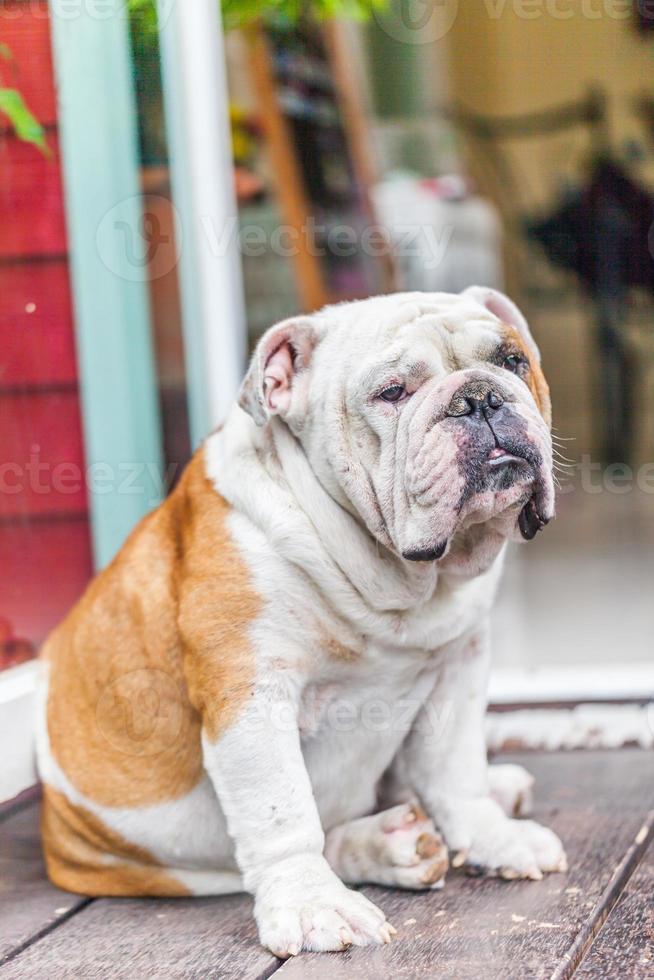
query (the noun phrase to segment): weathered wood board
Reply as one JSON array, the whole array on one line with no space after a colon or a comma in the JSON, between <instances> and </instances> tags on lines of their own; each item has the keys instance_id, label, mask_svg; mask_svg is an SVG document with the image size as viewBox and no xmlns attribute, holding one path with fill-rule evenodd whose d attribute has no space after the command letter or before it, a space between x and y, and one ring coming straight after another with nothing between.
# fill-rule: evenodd
<instances>
[{"instance_id":1,"label":"weathered wood board","mask_svg":"<svg viewBox=\"0 0 654 980\"><path fill-rule=\"evenodd\" d=\"M652 754L636 750L616 753L587 752L542 754L511 758L529 767L537 777L535 817L555 829L566 844L570 866L568 874L549 875L541 882L507 882L450 875L443 892L414 893L368 888L365 893L385 910L399 934L390 945L369 950L356 949L340 954L301 956L282 965L278 980L338 980L342 978L425 978L438 976L439 980L533 980L550 977L559 969L563 978L572 975L575 963L569 958L578 936L600 918L607 888L631 847L654 803L654 782L651 778Z\"/></svg>"},{"instance_id":2,"label":"weathered wood board","mask_svg":"<svg viewBox=\"0 0 654 980\"><path fill-rule=\"evenodd\" d=\"M3 980L27 980L48 977L65 980L133 980L137 977L204 980L259 980L268 976L277 968L279 961L259 945L251 911L251 901L242 895L212 899L164 899L158 900L102 899L96 901L10 962L0 974Z\"/></svg>"},{"instance_id":3,"label":"weathered wood board","mask_svg":"<svg viewBox=\"0 0 654 980\"><path fill-rule=\"evenodd\" d=\"M575 976L581 980L648 980L654 977L654 853L650 850L630 881L610 917L596 938L590 951Z\"/></svg>"},{"instance_id":4,"label":"weathered wood board","mask_svg":"<svg viewBox=\"0 0 654 980\"><path fill-rule=\"evenodd\" d=\"M333 954L303 955L282 964L258 945L249 899L242 896L208 899L155 900L109 899L84 903L52 888L43 880L34 807L0 822L0 859L7 880L0 894L0 950L16 952L0 971L0 980L22 980L40 977L131 980L138 976L211 980L262 980L274 973L282 980L319 980L440 977L444 980L537 980L547 978L654 977L654 851L646 852L654 827L654 789L651 752L630 751L532 754L512 759L526 765L537 775L537 817L557 830L567 845L570 873L548 876L541 882L502 882L451 874L443 892L412 893L367 887L366 893L385 909L399 934L389 946ZM58 924L55 910L69 907Z\"/></svg>"},{"instance_id":5,"label":"weathered wood board","mask_svg":"<svg viewBox=\"0 0 654 980\"><path fill-rule=\"evenodd\" d=\"M46 877L41 851L38 824L38 809L35 803L5 818L0 823L0 964L10 955L44 931L59 923L61 919L84 904L86 900L61 891L50 884Z\"/></svg>"}]
</instances>

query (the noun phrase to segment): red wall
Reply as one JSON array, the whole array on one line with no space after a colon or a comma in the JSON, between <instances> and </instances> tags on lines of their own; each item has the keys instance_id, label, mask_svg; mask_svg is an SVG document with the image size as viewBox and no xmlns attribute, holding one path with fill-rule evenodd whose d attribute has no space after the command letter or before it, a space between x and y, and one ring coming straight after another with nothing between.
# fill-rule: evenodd
<instances>
[{"instance_id":1,"label":"red wall","mask_svg":"<svg viewBox=\"0 0 654 980\"><path fill-rule=\"evenodd\" d=\"M57 139L56 103L46 0L5 0L0 11L0 41L10 47L14 61L0 63L0 84L19 88L29 107L47 128L47 141L53 155L46 157L35 147L19 142L0 116L0 668L27 656L79 595L92 571L79 398L61 177Z\"/></svg>"}]
</instances>

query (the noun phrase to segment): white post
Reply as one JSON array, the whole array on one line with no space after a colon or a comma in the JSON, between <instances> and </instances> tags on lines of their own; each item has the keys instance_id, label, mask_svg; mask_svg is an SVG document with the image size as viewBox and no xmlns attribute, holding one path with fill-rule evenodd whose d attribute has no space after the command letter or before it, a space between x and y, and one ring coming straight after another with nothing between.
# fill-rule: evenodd
<instances>
[{"instance_id":1,"label":"white post","mask_svg":"<svg viewBox=\"0 0 654 980\"><path fill-rule=\"evenodd\" d=\"M180 279L192 444L197 445L212 427L222 422L232 402L244 370L246 350L246 325L238 237L238 219L234 186L223 36L219 0L157 0L162 61L162 71L173 198L179 217Z\"/></svg>"}]
</instances>

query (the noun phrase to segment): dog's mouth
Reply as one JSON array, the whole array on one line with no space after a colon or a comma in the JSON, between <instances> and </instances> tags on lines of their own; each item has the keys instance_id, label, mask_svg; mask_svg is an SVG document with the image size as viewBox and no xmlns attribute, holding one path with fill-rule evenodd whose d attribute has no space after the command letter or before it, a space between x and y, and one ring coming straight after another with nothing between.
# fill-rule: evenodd
<instances>
[{"instance_id":1,"label":"dog's mouth","mask_svg":"<svg viewBox=\"0 0 654 980\"><path fill-rule=\"evenodd\" d=\"M518 464L526 462L525 458L512 453L497 444L488 454L486 462L489 467L495 469L512 464Z\"/></svg>"},{"instance_id":2,"label":"dog's mouth","mask_svg":"<svg viewBox=\"0 0 654 980\"><path fill-rule=\"evenodd\" d=\"M521 535L527 541L531 540L549 523L550 517L544 513L544 502L541 494L537 489L525 504L519 514L518 524ZM512 447L511 450L501 446L496 438L496 445L489 451L485 465L495 472L506 469L511 471L515 470L517 476L520 468L525 466L534 469L534 461L521 454ZM511 479L510 475L506 478Z\"/></svg>"},{"instance_id":3,"label":"dog's mouth","mask_svg":"<svg viewBox=\"0 0 654 980\"><path fill-rule=\"evenodd\" d=\"M533 539L549 522L551 518L543 513L541 495L537 492L535 492L521 510L518 520L518 524L522 537L528 541Z\"/></svg>"},{"instance_id":4,"label":"dog's mouth","mask_svg":"<svg viewBox=\"0 0 654 980\"><path fill-rule=\"evenodd\" d=\"M473 492L484 492L488 491L499 492L506 491L517 484L531 484L536 478L540 465L540 460L533 448L520 439L508 436L500 441L494 433L493 445L489 448L480 447L468 463L469 484Z\"/></svg>"},{"instance_id":5,"label":"dog's mouth","mask_svg":"<svg viewBox=\"0 0 654 980\"><path fill-rule=\"evenodd\" d=\"M525 484L525 492L529 492L528 487L531 486L532 492L519 513L518 526L524 540L530 541L550 522L550 517L542 487L542 459L533 446L521 439L508 434L502 439L493 431L495 445L487 452L480 468L480 481L486 488L498 491L505 490L516 484L521 483Z\"/></svg>"},{"instance_id":6,"label":"dog's mouth","mask_svg":"<svg viewBox=\"0 0 654 980\"><path fill-rule=\"evenodd\" d=\"M530 541L547 525L553 515L547 465L539 447L524 433L514 426L505 426L499 432L489 426L459 444L458 462L464 481L461 497L455 506L451 526L441 526L444 533L417 547L402 550L402 556L406 561L430 563L449 557L451 541L474 525L492 524L492 533L508 536L515 535L517 517L517 529L524 540Z\"/></svg>"},{"instance_id":7,"label":"dog's mouth","mask_svg":"<svg viewBox=\"0 0 654 980\"><path fill-rule=\"evenodd\" d=\"M534 465L532 461L497 444L488 454L486 464L491 470L496 478L502 470L504 484L513 480L513 473L518 479L522 468L527 467L533 471ZM519 514L518 524L521 535L525 540L530 541L549 523L550 517L545 515L542 495L537 489L525 504Z\"/></svg>"}]
</instances>

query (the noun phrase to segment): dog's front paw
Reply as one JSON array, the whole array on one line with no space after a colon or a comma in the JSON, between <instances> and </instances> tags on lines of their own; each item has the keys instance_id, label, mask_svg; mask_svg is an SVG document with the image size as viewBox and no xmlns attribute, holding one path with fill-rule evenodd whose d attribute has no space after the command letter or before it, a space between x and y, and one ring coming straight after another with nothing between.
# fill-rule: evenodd
<instances>
[{"instance_id":1,"label":"dog's front paw","mask_svg":"<svg viewBox=\"0 0 654 980\"><path fill-rule=\"evenodd\" d=\"M521 878L540 880L545 872L563 872L567 870L567 860L562 843L554 832L531 820L517 820L508 818L494 800L485 799L468 802L459 814L458 825L451 842L457 852L452 860L452 866L457 867L464 865L471 874L486 874L510 879Z\"/></svg>"},{"instance_id":2,"label":"dog's front paw","mask_svg":"<svg viewBox=\"0 0 654 980\"><path fill-rule=\"evenodd\" d=\"M488 770L488 778L491 797L498 802L506 814L511 817L525 817L531 814L533 803L533 796L534 776L521 766L513 764L492 764Z\"/></svg>"},{"instance_id":3,"label":"dog's front paw","mask_svg":"<svg viewBox=\"0 0 654 980\"><path fill-rule=\"evenodd\" d=\"M386 920L384 913L360 893L352 891L346 887L323 860L297 858L277 865L256 890L255 914L261 942L276 956L285 958L303 951L341 951L352 945L363 946L389 942L396 930Z\"/></svg>"}]
</instances>

